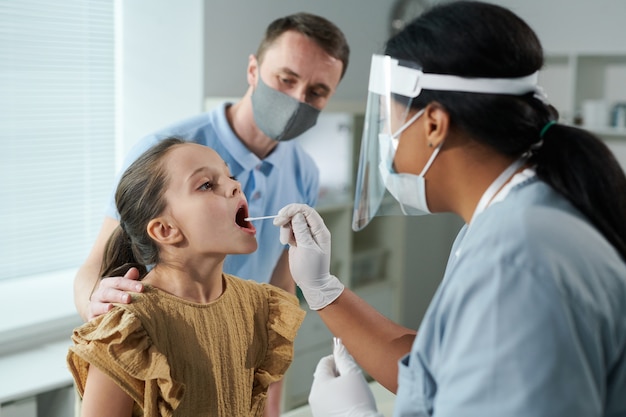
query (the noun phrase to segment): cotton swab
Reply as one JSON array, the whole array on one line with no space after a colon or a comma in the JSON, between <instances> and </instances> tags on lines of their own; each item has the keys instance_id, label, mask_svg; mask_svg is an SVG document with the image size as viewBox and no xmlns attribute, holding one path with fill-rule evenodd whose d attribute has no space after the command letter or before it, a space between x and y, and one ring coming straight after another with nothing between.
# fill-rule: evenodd
<instances>
[{"instance_id":1,"label":"cotton swab","mask_svg":"<svg viewBox=\"0 0 626 417\"><path fill-rule=\"evenodd\" d=\"M246 221L251 221L268 219L272 219L278 217L278 215L271 215L267 216L255 217L249 217L243 219Z\"/></svg>"}]
</instances>

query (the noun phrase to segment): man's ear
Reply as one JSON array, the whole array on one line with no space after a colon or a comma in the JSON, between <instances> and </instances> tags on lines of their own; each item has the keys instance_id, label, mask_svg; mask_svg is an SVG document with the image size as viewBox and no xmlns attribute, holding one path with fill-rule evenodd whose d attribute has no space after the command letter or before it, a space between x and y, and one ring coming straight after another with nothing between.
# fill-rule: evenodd
<instances>
[{"instance_id":1,"label":"man's ear","mask_svg":"<svg viewBox=\"0 0 626 417\"><path fill-rule=\"evenodd\" d=\"M450 126L450 114L438 103L431 103L426 106L423 117L424 119L425 132L429 148L430 147L438 147L448 135Z\"/></svg>"},{"instance_id":2,"label":"man's ear","mask_svg":"<svg viewBox=\"0 0 626 417\"><path fill-rule=\"evenodd\" d=\"M257 78L259 75L259 66L257 58L254 54L250 54L248 59L247 76L247 80L250 87L256 87L257 83Z\"/></svg>"},{"instance_id":3,"label":"man's ear","mask_svg":"<svg viewBox=\"0 0 626 417\"><path fill-rule=\"evenodd\" d=\"M158 217L151 220L150 221L147 226L147 232L150 237L158 243L163 244L174 244L180 242L183 238L182 234L176 225L172 224L164 217Z\"/></svg>"}]
</instances>

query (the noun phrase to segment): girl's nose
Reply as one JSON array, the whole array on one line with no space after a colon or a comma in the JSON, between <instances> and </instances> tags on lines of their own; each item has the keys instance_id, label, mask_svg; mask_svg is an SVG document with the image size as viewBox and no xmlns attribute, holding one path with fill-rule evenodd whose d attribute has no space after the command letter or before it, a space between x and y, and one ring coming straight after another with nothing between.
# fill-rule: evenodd
<instances>
[{"instance_id":1,"label":"girl's nose","mask_svg":"<svg viewBox=\"0 0 626 417\"><path fill-rule=\"evenodd\" d=\"M230 179L230 181L228 193L230 196L236 196L238 195L242 192L241 187L241 185L238 180Z\"/></svg>"}]
</instances>

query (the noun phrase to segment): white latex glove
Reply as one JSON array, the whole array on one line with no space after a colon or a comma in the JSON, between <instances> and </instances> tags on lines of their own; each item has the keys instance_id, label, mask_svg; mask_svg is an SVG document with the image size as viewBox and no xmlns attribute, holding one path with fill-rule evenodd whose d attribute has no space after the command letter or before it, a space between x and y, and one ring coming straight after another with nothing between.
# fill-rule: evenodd
<instances>
[{"instance_id":1,"label":"white latex glove","mask_svg":"<svg viewBox=\"0 0 626 417\"><path fill-rule=\"evenodd\" d=\"M280 226L280 240L282 244L289 244L289 263L292 276L299 287L310 308L314 310L322 309L335 300L344 291L344 285L334 276L330 274L331 244L331 236L320 215L310 206L302 204L290 204L281 209L273 222L275 226Z\"/></svg>"},{"instance_id":2,"label":"white latex glove","mask_svg":"<svg viewBox=\"0 0 626 417\"><path fill-rule=\"evenodd\" d=\"M314 417L383 417L378 412L372 392L359 367L339 339L335 338L334 354L323 358L319 361L314 374L314 378L309 397L309 404Z\"/></svg>"}]
</instances>

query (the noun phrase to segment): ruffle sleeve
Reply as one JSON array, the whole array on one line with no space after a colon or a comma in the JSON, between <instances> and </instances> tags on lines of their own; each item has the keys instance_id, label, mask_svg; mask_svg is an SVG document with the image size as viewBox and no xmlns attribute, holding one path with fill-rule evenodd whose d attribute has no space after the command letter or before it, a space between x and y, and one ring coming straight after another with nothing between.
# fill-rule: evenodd
<instances>
[{"instance_id":1,"label":"ruffle sleeve","mask_svg":"<svg viewBox=\"0 0 626 417\"><path fill-rule=\"evenodd\" d=\"M268 303L269 311L267 327L268 333L268 346L266 355L255 375L255 389L265 390L271 383L281 379L292 362L294 353L293 346L295 338L305 315L305 311L301 309L297 297L272 285L262 284L268 296Z\"/></svg>"},{"instance_id":2,"label":"ruffle sleeve","mask_svg":"<svg viewBox=\"0 0 626 417\"><path fill-rule=\"evenodd\" d=\"M70 347L67 358L68 365L76 383L76 386L82 398L90 364L96 366L111 377L143 410L145 416L170 416L180 403L185 387L180 383L172 379L168 359L156 349L137 316L124 308L117 307L109 312L75 329L72 338L74 345Z\"/></svg>"}]
</instances>

